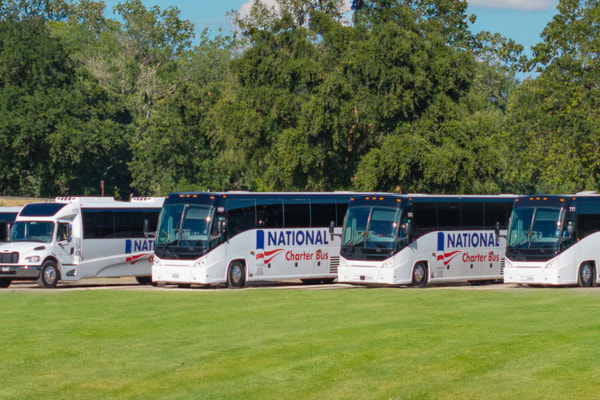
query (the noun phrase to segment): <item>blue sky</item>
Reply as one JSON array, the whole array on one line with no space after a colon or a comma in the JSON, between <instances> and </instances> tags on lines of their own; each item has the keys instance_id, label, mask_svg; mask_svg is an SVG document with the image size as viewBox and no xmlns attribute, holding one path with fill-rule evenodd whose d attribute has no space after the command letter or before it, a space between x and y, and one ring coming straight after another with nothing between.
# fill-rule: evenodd
<instances>
[{"instance_id":1,"label":"blue sky","mask_svg":"<svg viewBox=\"0 0 600 400\"><path fill-rule=\"evenodd\" d=\"M526 53L530 54L530 47L541 41L540 34L556 13L557 0L467 0L469 5L468 13L477 15L477 20L472 29L473 33L486 30L506 36L525 46ZM217 33L219 28L226 32L231 31L232 27L226 13L231 10L239 10L248 6L249 0L142 0L147 7L156 5L163 9L170 6L175 6L180 9L182 18L189 20L196 25L197 31L207 27L214 33ZM113 6L120 2L120 0L105 0L107 11L111 11ZM262 0L268 3L275 0Z\"/></svg>"}]
</instances>

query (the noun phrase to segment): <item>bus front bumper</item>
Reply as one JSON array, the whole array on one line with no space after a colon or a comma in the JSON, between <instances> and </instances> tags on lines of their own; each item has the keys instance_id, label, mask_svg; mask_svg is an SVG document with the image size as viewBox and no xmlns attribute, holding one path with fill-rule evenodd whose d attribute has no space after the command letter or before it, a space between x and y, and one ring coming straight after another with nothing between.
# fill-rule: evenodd
<instances>
[{"instance_id":1,"label":"bus front bumper","mask_svg":"<svg viewBox=\"0 0 600 400\"><path fill-rule=\"evenodd\" d=\"M338 283L344 283L369 285L397 285L410 284L411 281L398 276L397 270L393 268L371 267L361 267L356 266L352 267L340 267L338 271Z\"/></svg>"},{"instance_id":2,"label":"bus front bumper","mask_svg":"<svg viewBox=\"0 0 600 400\"><path fill-rule=\"evenodd\" d=\"M35 280L39 277L41 268L40 266L6 265L0 265L0 278L6 278L16 280Z\"/></svg>"}]
</instances>

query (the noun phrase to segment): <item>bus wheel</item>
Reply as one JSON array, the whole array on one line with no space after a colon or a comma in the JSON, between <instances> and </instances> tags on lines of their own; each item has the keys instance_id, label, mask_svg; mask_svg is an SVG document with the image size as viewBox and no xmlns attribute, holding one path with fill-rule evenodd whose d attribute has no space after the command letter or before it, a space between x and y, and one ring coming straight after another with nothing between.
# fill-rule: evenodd
<instances>
[{"instance_id":1,"label":"bus wheel","mask_svg":"<svg viewBox=\"0 0 600 400\"><path fill-rule=\"evenodd\" d=\"M8 288L10 285L12 281L11 279L1 278L0 281L0 288Z\"/></svg>"},{"instance_id":2,"label":"bus wheel","mask_svg":"<svg viewBox=\"0 0 600 400\"><path fill-rule=\"evenodd\" d=\"M152 278L147 276L136 276L136 281L141 285L148 285L152 284Z\"/></svg>"},{"instance_id":3,"label":"bus wheel","mask_svg":"<svg viewBox=\"0 0 600 400\"><path fill-rule=\"evenodd\" d=\"M578 282L579 286L584 287L590 287L593 285L594 279L594 269L591 264L586 262L587 263L582 264L579 270L579 280Z\"/></svg>"},{"instance_id":4,"label":"bus wheel","mask_svg":"<svg viewBox=\"0 0 600 400\"><path fill-rule=\"evenodd\" d=\"M41 269L39 278L38 279L38 286L46 288L55 288L59 280L59 272L56 263L51 260L47 260L43 265Z\"/></svg>"},{"instance_id":5,"label":"bus wheel","mask_svg":"<svg viewBox=\"0 0 600 400\"><path fill-rule=\"evenodd\" d=\"M416 286L425 285L427 281L427 266L423 263L421 262L416 264L413 270L412 279L412 285Z\"/></svg>"},{"instance_id":6,"label":"bus wheel","mask_svg":"<svg viewBox=\"0 0 600 400\"><path fill-rule=\"evenodd\" d=\"M233 287L239 288L244 286L245 282L245 271L244 267L242 263L238 261L231 263L228 273L228 286Z\"/></svg>"}]
</instances>

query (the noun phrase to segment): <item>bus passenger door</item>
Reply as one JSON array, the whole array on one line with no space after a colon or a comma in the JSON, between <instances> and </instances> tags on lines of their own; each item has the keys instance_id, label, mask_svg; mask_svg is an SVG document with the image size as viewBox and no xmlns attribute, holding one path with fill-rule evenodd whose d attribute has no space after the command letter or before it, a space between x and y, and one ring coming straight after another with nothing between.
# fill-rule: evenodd
<instances>
[{"instance_id":1,"label":"bus passenger door","mask_svg":"<svg viewBox=\"0 0 600 400\"><path fill-rule=\"evenodd\" d=\"M58 224L56 236L56 244L55 248L57 257L61 265L63 266L74 265L75 249L72 233L72 228L70 223L63 222L59 222Z\"/></svg>"}]
</instances>

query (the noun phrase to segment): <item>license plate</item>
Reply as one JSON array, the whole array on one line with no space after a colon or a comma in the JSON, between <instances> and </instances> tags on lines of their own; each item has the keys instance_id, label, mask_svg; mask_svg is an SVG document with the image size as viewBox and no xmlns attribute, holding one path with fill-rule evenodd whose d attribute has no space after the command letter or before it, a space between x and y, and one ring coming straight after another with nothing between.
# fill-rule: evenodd
<instances>
[{"instance_id":1,"label":"license plate","mask_svg":"<svg viewBox=\"0 0 600 400\"><path fill-rule=\"evenodd\" d=\"M4 267L3 265L2 270L2 272L10 272L10 267Z\"/></svg>"},{"instance_id":2,"label":"license plate","mask_svg":"<svg viewBox=\"0 0 600 400\"><path fill-rule=\"evenodd\" d=\"M174 273L173 275L172 273L172 279L179 279L179 275L178 273Z\"/></svg>"}]
</instances>

